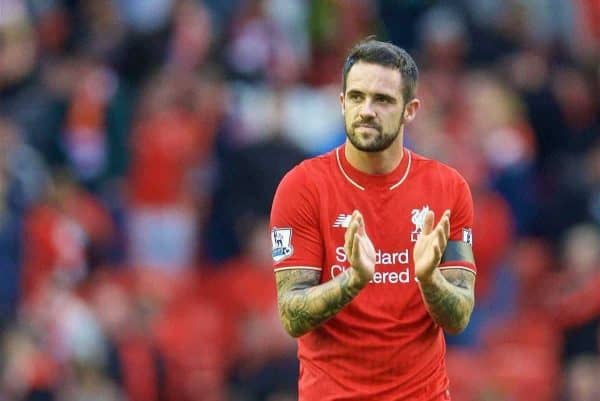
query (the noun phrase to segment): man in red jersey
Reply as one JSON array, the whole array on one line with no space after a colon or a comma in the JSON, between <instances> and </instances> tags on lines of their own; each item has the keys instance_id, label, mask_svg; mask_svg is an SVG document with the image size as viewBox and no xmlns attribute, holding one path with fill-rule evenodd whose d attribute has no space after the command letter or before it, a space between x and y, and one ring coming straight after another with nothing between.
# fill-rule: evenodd
<instances>
[{"instance_id":1,"label":"man in red jersey","mask_svg":"<svg viewBox=\"0 0 600 401\"><path fill-rule=\"evenodd\" d=\"M345 144L326 154L303 162L291 170L280 183L275 196L271 216L272 241L280 317L287 331L299 340L298 356L300 361L299 396L300 401L359 400L397 400L438 401L451 399L445 365L445 344L443 332L458 333L467 326L474 304L475 265L471 248L472 238L473 205L468 185L454 169L411 152L403 146L403 125L413 120L420 104L415 95L418 70L409 54L392 44L368 39L354 46L344 65L341 104L347 136Z\"/></svg>"}]
</instances>

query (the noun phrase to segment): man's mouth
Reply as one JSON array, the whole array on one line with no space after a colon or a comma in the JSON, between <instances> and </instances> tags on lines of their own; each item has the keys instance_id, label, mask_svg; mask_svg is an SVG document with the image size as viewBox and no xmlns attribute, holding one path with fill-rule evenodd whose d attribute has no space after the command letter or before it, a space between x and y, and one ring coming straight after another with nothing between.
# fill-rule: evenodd
<instances>
[{"instance_id":1,"label":"man's mouth","mask_svg":"<svg viewBox=\"0 0 600 401\"><path fill-rule=\"evenodd\" d=\"M355 124L355 128L368 128L378 130L380 129L378 125L371 124L359 123L360 124Z\"/></svg>"}]
</instances>

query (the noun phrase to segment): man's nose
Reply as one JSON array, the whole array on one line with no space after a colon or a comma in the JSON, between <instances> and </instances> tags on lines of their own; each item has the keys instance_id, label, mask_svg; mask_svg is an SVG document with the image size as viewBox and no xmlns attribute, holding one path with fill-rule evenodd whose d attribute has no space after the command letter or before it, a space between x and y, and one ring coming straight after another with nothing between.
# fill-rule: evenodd
<instances>
[{"instance_id":1,"label":"man's nose","mask_svg":"<svg viewBox=\"0 0 600 401\"><path fill-rule=\"evenodd\" d=\"M360 116L363 118L373 118L377 115L373 107L373 102L369 100L366 100L363 104L360 110Z\"/></svg>"}]
</instances>

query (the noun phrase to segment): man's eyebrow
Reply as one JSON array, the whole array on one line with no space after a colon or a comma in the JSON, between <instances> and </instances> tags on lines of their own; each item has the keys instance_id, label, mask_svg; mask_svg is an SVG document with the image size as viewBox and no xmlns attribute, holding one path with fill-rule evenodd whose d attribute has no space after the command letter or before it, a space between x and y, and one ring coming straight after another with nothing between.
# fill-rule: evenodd
<instances>
[{"instance_id":1,"label":"man's eyebrow","mask_svg":"<svg viewBox=\"0 0 600 401\"><path fill-rule=\"evenodd\" d=\"M396 97L388 94L382 93L376 93L375 92L374 97L380 97L384 99L392 101L396 101L397 99Z\"/></svg>"},{"instance_id":2,"label":"man's eyebrow","mask_svg":"<svg viewBox=\"0 0 600 401\"><path fill-rule=\"evenodd\" d=\"M386 100L395 101L398 99L394 96L386 93L377 92L372 94L374 98L375 97L378 97L386 99ZM364 94L366 93L358 89L349 89L347 92L348 95L357 94Z\"/></svg>"}]
</instances>

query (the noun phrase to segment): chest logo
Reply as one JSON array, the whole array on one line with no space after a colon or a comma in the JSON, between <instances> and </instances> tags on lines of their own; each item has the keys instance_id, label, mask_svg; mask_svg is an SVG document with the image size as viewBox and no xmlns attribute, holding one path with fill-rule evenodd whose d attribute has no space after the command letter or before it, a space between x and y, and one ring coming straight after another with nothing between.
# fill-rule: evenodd
<instances>
[{"instance_id":1,"label":"chest logo","mask_svg":"<svg viewBox=\"0 0 600 401\"><path fill-rule=\"evenodd\" d=\"M430 211L429 206L425 205L422 209L413 209L411 212L411 221L415 226L411 234L411 241L416 242L423 228L424 220L426 213Z\"/></svg>"},{"instance_id":2,"label":"chest logo","mask_svg":"<svg viewBox=\"0 0 600 401\"><path fill-rule=\"evenodd\" d=\"M352 215L348 214L344 214L342 213L337 216L332 226L332 227L337 228L348 228L349 225L351 220Z\"/></svg>"}]
</instances>

